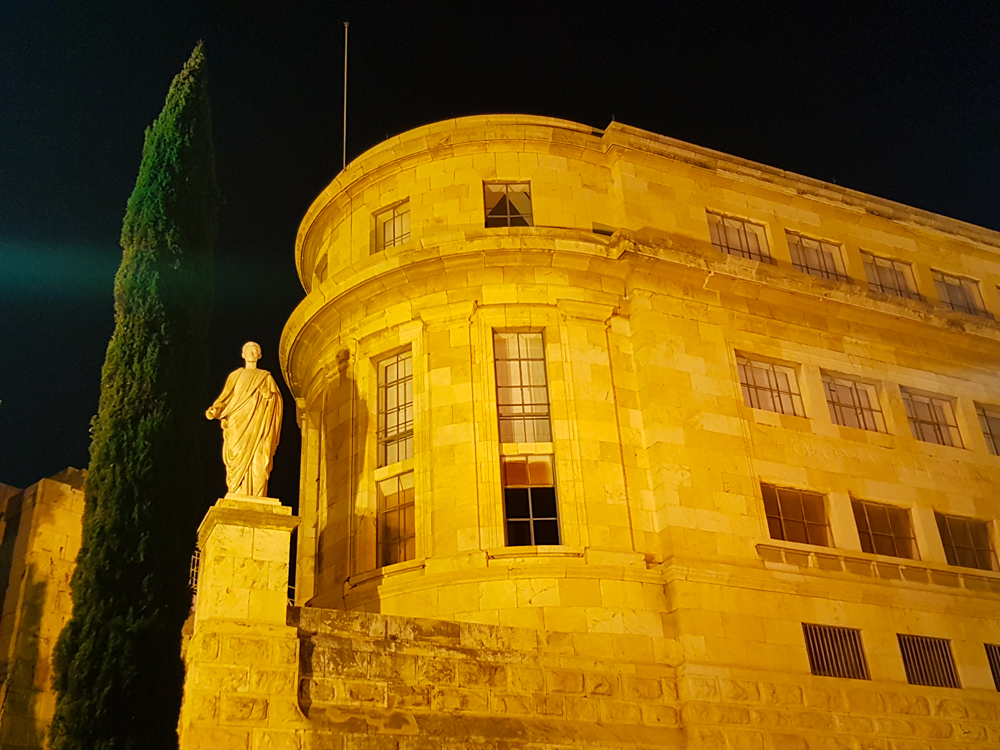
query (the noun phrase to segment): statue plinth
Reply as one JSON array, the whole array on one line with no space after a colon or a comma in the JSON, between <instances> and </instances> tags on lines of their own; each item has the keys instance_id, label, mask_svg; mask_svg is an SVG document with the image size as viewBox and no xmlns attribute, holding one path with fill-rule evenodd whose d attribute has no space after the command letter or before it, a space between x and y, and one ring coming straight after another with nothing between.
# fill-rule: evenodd
<instances>
[{"instance_id":1,"label":"statue plinth","mask_svg":"<svg viewBox=\"0 0 1000 750\"><path fill-rule=\"evenodd\" d=\"M288 587L290 536L300 520L275 498L240 496L231 494L219 499L208 512L199 528L198 543L201 559L195 610L195 622L208 619L242 620L285 624L288 601Z\"/></svg>"}]
</instances>

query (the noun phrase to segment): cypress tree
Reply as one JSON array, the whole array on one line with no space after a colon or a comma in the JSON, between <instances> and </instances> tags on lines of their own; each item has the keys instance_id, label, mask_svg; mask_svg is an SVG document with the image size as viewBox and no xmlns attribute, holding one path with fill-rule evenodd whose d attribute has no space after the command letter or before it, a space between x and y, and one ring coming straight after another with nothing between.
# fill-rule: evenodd
<instances>
[{"instance_id":1,"label":"cypress tree","mask_svg":"<svg viewBox=\"0 0 1000 750\"><path fill-rule=\"evenodd\" d=\"M127 205L121 239L123 259L115 279L115 327L103 367L98 414L93 419L82 545L71 584L73 615L57 642L54 665L57 705L52 730L53 750L131 750L135 748L174 748L182 692L181 629L190 609L188 570L203 505L200 493L197 435L204 419L208 320L211 302L211 257L216 238L219 196L215 175L205 53L200 42L170 87L162 113L146 131L138 180Z\"/></svg>"}]
</instances>

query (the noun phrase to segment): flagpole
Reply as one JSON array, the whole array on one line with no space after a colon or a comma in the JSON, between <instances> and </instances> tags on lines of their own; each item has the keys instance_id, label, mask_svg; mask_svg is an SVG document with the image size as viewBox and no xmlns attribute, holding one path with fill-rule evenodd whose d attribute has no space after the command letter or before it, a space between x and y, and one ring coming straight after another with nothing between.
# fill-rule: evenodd
<instances>
[{"instance_id":1,"label":"flagpole","mask_svg":"<svg viewBox=\"0 0 1000 750\"><path fill-rule=\"evenodd\" d=\"M346 151L347 129L347 74L348 52L348 30L349 22L344 22L344 77L343 100L343 140L342 169L346 169Z\"/></svg>"}]
</instances>

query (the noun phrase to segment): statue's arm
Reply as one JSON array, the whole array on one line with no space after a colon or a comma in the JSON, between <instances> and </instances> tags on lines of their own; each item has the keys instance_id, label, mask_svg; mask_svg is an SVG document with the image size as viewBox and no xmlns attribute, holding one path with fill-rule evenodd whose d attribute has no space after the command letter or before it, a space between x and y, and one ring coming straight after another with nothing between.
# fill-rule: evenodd
<instances>
[{"instance_id":1,"label":"statue's arm","mask_svg":"<svg viewBox=\"0 0 1000 750\"><path fill-rule=\"evenodd\" d=\"M205 413L208 420L219 418L226 408L231 400L240 371L238 370L233 372L228 376L222 392Z\"/></svg>"}]
</instances>

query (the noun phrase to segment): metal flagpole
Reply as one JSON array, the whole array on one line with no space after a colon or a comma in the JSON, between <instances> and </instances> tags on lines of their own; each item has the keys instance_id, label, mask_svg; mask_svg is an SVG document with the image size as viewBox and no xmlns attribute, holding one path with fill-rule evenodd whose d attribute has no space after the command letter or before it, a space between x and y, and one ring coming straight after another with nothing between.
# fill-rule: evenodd
<instances>
[{"instance_id":1,"label":"metal flagpole","mask_svg":"<svg viewBox=\"0 0 1000 750\"><path fill-rule=\"evenodd\" d=\"M343 153L342 170L346 168L346 148L347 126L347 73L348 51L348 30L349 22L343 22L345 35L344 40L344 88L343 92L344 96L343 105Z\"/></svg>"}]
</instances>

